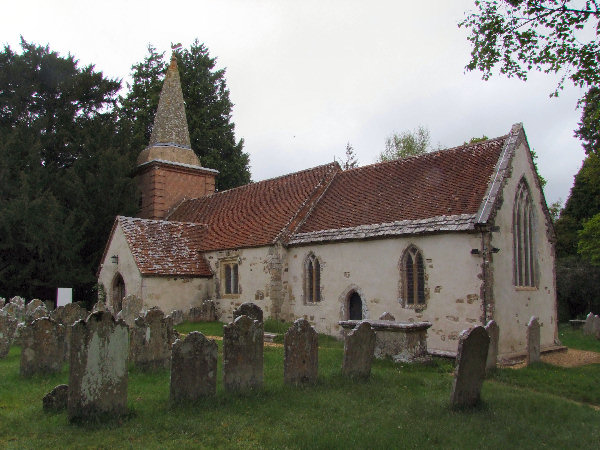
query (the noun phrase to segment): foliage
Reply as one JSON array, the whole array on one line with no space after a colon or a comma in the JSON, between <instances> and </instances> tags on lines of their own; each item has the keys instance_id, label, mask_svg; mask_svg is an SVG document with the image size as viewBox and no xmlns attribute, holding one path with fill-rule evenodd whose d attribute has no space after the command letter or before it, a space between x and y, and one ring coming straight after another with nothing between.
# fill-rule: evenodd
<instances>
[{"instance_id":1,"label":"foliage","mask_svg":"<svg viewBox=\"0 0 600 450\"><path fill-rule=\"evenodd\" d=\"M354 150L350 143L348 142L346 146L345 155L345 159L342 165L343 170L347 170L358 167L359 163L354 152Z\"/></svg>"},{"instance_id":2,"label":"foliage","mask_svg":"<svg viewBox=\"0 0 600 450\"><path fill-rule=\"evenodd\" d=\"M483 72L483 79L489 79L494 69L499 66L500 73L526 80L529 71L534 70L546 73L562 73L561 80L554 95L563 87L565 79L569 78L576 86L587 87L600 85L600 45L598 38L600 11L598 3L594 0L583 1L565 0L478 0L474 2L478 10L469 14L459 25L471 31L468 39L473 46L467 70L479 70Z\"/></svg>"},{"instance_id":3,"label":"foliage","mask_svg":"<svg viewBox=\"0 0 600 450\"><path fill-rule=\"evenodd\" d=\"M600 266L600 213L595 215L591 218L583 221L583 228L578 233L579 240L578 243L578 253L591 262L591 265Z\"/></svg>"},{"instance_id":4,"label":"foliage","mask_svg":"<svg viewBox=\"0 0 600 450\"><path fill-rule=\"evenodd\" d=\"M235 141L234 125L231 121L232 105L226 83L224 69L215 70L216 59L210 57L208 49L196 40L188 49L177 50L176 53L190 134L192 148L200 158L202 165L220 171L216 181L219 191L250 183L249 155L243 152L243 140ZM120 114L122 121L122 129L128 133L131 144L138 152L148 144L157 107L164 77L168 65L164 58L164 53L159 53L150 45L146 58L132 67L133 84L129 86L129 91L121 100Z\"/></svg>"},{"instance_id":5,"label":"foliage","mask_svg":"<svg viewBox=\"0 0 600 450\"><path fill-rule=\"evenodd\" d=\"M548 206L548 209L553 222L554 224L558 220L562 207L562 201L563 200L559 199Z\"/></svg>"},{"instance_id":6,"label":"foliage","mask_svg":"<svg viewBox=\"0 0 600 450\"><path fill-rule=\"evenodd\" d=\"M341 347L319 349L319 383L309 387L290 387L283 384L283 347L264 347L264 390L243 395L224 392L222 380L222 346L219 342L217 395L193 405L169 405L169 374L167 370L151 374L130 370L128 384L128 406L132 412L128 417L103 423L68 424L65 413L43 413L40 398L58 384L68 382L68 369L56 375L23 378L18 375L20 351L13 347L8 357L0 362L0 447L16 448L60 447L65 448L113 447L182 448L504 448L507 442L517 442L520 448L593 448L600 438L595 410L572 403L572 399L581 399L583 395L597 396L597 389L590 389L590 384L597 381L599 365L589 366L586 381L583 369L564 369L561 380L551 374L551 380L535 386L516 387L518 382L485 381L482 394L484 404L469 412L456 412L449 408L452 364L438 359L430 365L397 365L387 361L374 361L371 379L365 382L352 381L339 376L343 352ZM530 369L506 369L509 376L513 373L536 374ZM563 383L573 375L573 382ZM584 429L589 432L572 432Z\"/></svg>"},{"instance_id":7,"label":"foliage","mask_svg":"<svg viewBox=\"0 0 600 450\"><path fill-rule=\"evenodd\" d=\"M467 143L465 140L464 144L472 144L476 143L483 142L489 139L487 136L483 135L481 136L483 137L472 137Z\"/></svg>"},{"instance_id":8,"label":"foliage","mask_svg":"<svg viewBox=\"0 0 600 450\"><path fill-rule=\"evenodd\" d=\"M56 286L74 286L76 297L89 296L94 289L97 265L115 214L132 212L135 201L135 187L128 175L132 168L133 156L122 150L121 135L117 132L116 117L112 110L121 83L106 78L92 66L80 67L73 56L63 57L46 47L31 44L22 39L20 54L5 46L0 56L0 194L0 295L8 297L15 295L54 299Z\"/></svg>"},{"instance_id":9,"label":"foliage","mask_svg":"<svg viewBox=\"0 0 600 450\"><path fill-rule=\"evenodd\" d=\"M425 126L419 126L413 131L404 131L400 133L395 132L386 139L385 145L385 149L378 157L378 161L381 162L404 158L424 154L430 150L430 132Z\"/></svg>"},{"instance_id":10,"label":"foliage","mask_svg":"<svg viewBox=\"0 0 600 450\"><path fill-rule=\"evenodd\" d=\"M595 153L600 155L600 88L596 87L591 87L583 98L583 110L581 120L579 124L579 128L575 131L575 135L583 142L583 146L587 154Z\"/></svg>"},{"instance_id":11,"label":"foliage","mask_svg":"<svg viewBox=\"0 0 600 450\"><path fill-rule=\"evenodd\" d=\"M591 311L600 314L600 268L593 266L587 261L577 256L569 256L556 259L556 274L557 294L559 306L559 320L563 322L576 317L586 314Z\"/></svg>"}]
</instances>

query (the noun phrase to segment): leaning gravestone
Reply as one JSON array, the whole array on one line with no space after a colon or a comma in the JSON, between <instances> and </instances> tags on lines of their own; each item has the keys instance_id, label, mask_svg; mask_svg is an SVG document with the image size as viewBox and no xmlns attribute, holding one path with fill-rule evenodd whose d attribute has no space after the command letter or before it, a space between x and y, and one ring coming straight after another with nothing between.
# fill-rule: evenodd
<instances>
[{"instance_id":1,"label":"leaning gravestone","mask_svg":"<svg viewBox=\"0 0 600 450\"><path fill-rule=\"evenodd\" d=\"M318 369L318 336L315 330L306 319L301 318L296 320L284 335L284 382L287 384L303 384L314 383L317 381Z\"/></svg>"},{"instance_id":2,"label":"leaning gravestone","mask_svg":"<svg viewBox=\"0 0 600 450\"><path fill-rule=\"evenodd\" d=\"M486 371L492 370L496 368L498 352L499 334L499 328L497 324L494 320L491 320L486 324L485 329L487 332L490 339L489 347L487 356L486 365Z\"/></svg>"},{"instance_id":3,"label":"leaning gravestone","mask_svg":"<svg viewBox=\"0 0 600 450\"><path fill-rule=\"evenodd\" d=\"M122 299L122 308L117 315L117 319L122 319L129 327L133 327L137 318L142 314L143 310L143 302L141 298L134 295L128 295Z\"/></svg>"},{"instance_id":4,"label":"leaning gravestone","mask_svg":"<svg viewBox=\"0 0 600 450\"><path fill-rule=\"evenodd\" d=\"M129 346L128 326L122 321L116 321L110 312L97 312L90 315L85 322L80 320L73 327L71 338L69 385L67 412L70 421L107 416L107 417L127 414L127 391L128 379L127 362Z\"/></svg>"},{"instance_id":5,"label":"leaning gravestone","mask_svg":"<svg viewBox=\"0 0 600 450\"><path fill-rule=\"evenodd\" d=\"M481 388L485 377L487 356L490 339L486 330L481 325L477 327L465 330L460 334L459 339L455 370L450 403L452 408L474 407L480 400Z\"/></svg>"},{"instance_id":6,"label":"leaning gravestone","mask_svg":"<svg viewBox=\"0 0 600 450\"><path fill-rule=\"evenodd\" d=\"M538 320L536 317L532 316L527 326L527 352L526 359L527 365L537 362L541 361L540 352L540 325Z\"/></svg>"},{"instance_id":7,"label":"leaning gravestone","mask_svg":"<svg viewBox=\"0 0 600 450\"><path fill-rule=\"evenodd\" d=\"M170 399L171 403L193 402L203 397L216 395L217 351L216 341L207 339L202 333L194 331L189 333L184 340L178 340L173 344L172 353L170 388Z\"/></svg>"},{"instance_id":8,"label":"leaning gravestone","mask_svg":"<svg viewBox=\"0 0 600 450\"><path fill-rule=\"evenodd\" d=\"M163 312L158 308L154 307L147 311L145 315L136 319L134 326L130 328L130 347L129 358L134 364L138 368L144 371L152 371L170 367L171 349L173 341L173 324L170 317L165 317Z\"/></svg>"},{"instance_id":9,"label":"leaning gravestone","mask_svg":"<svg viewBox=\"0 0 600 450\"><path fill-rule=\"evenodd\" d=\"M68 385L62 384L61 385L57 385L54 389L44 396L42 400L43 404L43 410L47 412L57 412L67 409L68 393Z\"/></svg>"},{"instance_id":10,"label":"leaning gravestone","mask_svg":"<svg viewBox=\"0 0 600 450\"><path fill-rule=\"evenodd\" d=\"M5 358L8 354L13 341L18 322L17 319L11 316L7 313L0 309L0 358Z\"/></svg>"},{"instance_id":11,"label":"leaning gravestone","mask_svg":"<svg viewBox=\"0 0 600 450\"><path fill-rule=\"evenodd\" d=\"M376 335L370 324L366 322L362 322L346 335L344 343L344 354L342 366L342 375L355 378L368 378L370 375L376 340Z\"/></svg>"},{"instance_id":12,"label":"leaning gravestone","mask_svg":"<svg viewBox=\"0 0 600 450\"><path fill-rule=\"evenodd\" d=\"M263 312L261 308L257 305L253 303L249 302L244 302L240 306L233 311L233 320L240 316L245 315L254 320L258 320L259 322L263 322Z\"/></svg>"},{"instance_id":13,"label":"leaning gravestone","mask_svg":"<svg viewBox=\"0 0 600 450\"><path fill-rule=\"evenodd\" d=\"M64 337L65 333L64 326L49 318L40 318L24 327L21 336L21 355L20 374L23 376L30 376L38 373L45 374L59 372L65 359L64 348Z\"/></svg>"},{"instance_id":14,"label":"leaning gravestone","mask_svg":"<svg viewBox=\"0 0 600 450\"><path fill-rule=\"evenodd\" d=\"M593 334L594 322L594 315L591 311L586 317L585 323L583 327L583 334L586 335L591 335Z\"/></svg>"},{"instance_id":15,"label":"leaning gravestone","mask_svg":"<svg viewBox=\"0 0 600 450\"><path fill-rule=\"evenodd\" d=\"M262 321L254 320L244 315L239 317L224 327L223 340L223 378L225 389L229 391L241 391L261 388L263 384L263 345L264 333Z\"/></svg>"}]
</instances>

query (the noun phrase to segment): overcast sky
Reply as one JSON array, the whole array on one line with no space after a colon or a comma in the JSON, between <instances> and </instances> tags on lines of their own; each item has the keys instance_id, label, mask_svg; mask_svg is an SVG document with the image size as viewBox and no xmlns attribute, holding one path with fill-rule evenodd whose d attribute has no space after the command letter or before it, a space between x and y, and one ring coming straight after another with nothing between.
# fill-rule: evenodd
<instances>
[{"instance_id":1,"label":"overcast sky","mask_svg":"<svg viewBox=\"0 0 600 450\"><path fill-rule=\"evenodd\" d=\"M48 45L65 56L70 52L84 64L93 64L107 76L128 81L132 65L146 57L148 43L170 54L170 44L180 42L187 48L196 37L206 45L220 68L226 68L226 77L234 107L233 116L237 138L243 138L250 157L252 180L257 181L342 159L347 141L354 147L360 165L372 164L383 149L386 137L395 131L413 130L421 124L429 129L434 147L454 147L475 136L496 137L507 133L515 122L523 122L531 148L539 155L538 170L548 181L545 191L547 203L566 198L585 155L578 140L572 137L582 111L575 109L581 91L568 85L558 99L549 97L559 78L533 72L527 82L496 76L484 82L479 73L464 73L471 49L465 31L456 25L473 6L473 0L390 1L313 0L293 1L131 1L31 0L3 3L0 42L17 49L20 35L30 42Z\"/></svg>"}]
</instances>

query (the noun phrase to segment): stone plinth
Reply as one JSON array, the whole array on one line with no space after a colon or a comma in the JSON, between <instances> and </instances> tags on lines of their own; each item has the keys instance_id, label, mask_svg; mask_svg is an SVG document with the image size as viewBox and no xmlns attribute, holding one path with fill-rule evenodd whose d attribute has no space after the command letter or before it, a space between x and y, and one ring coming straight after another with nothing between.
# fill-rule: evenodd
<instances>
[{"instance_id":1,"label":"stone plinth","mask_svg":"<svg viewBox=\"0 0 600 450\"><path fill-rule=\"evenodd\" d=\"M428 357L427 348L427 329L433 325L429 322L399 322L387 320L347 320L338 322L345 330L352 330L359 324L365 322L371 325L376 334L376 344L374 354L376 358L381 359L388 357L392 358L396 362L413 362L421 360Z\"/></svg>"}]
</instances>

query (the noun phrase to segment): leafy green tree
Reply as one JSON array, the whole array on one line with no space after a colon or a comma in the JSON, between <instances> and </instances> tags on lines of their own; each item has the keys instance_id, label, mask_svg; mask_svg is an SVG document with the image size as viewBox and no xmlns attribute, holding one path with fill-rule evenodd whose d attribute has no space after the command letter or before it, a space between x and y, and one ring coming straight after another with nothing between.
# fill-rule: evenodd
<instances>
[{"instance_id":1,"label":"leafy green tree","mask_svg":"<svg viewBox=\"0 0 600 450\"><path fill-rule=\"evenodd\" d=\"M495 68L499 67L500 73L526 80L529 70L562 74L561 80L554 95L563 87L565 79L569 78L576 86L589 87L600 85L600 43L597 38L599 28L600 10L598 1L550 0L476 0L475 5L478 10L469 14L459 25L471 31L468 39L473 45L470 62L466 65L467 70L479 70L483 72L483 79L489 79Z\"/></svg>"},{"instance_id":2,"label":"leafy green tree","mask_svg":"<svg viewBox=\"0 0 600 450\"><path fill-rule=\"evenodd\" d=\"M115 214L130 212L135 201L135 187L128 175L134 167L132 156L122 152L121 137L116 128L116 118L112 111L120 85L119 81L107 79L92 66L79 67L74 56L63 57L45 47L22 41L20 54L6 45L0 53L0 233L0 296L18 295L54 299L57 286L73 286L76 290L76 300L90 299L99 258Z\"/></svg>"},{"instance_id":3,"label":"leafy green tree","mask_svg":"<svg viewBox=\"0 0 600 450\"><path fill-rule=\"evenodd\" d=\"M591 218L583 221L583 228L578 233L579 240L578 243L578 253L591 262L594 266L600 266L600 213L595 215Z\"/></svg>"},{"instance_id":4,"label":"leafy green tree","mask_svg":"<svg viewBox=\"0 0 600 450\"><path fill-rule=\"evenodd\" d=\"M583 99L583 110L581 120L579 124L579 128L574 132L576 136L583 141L583 146L587 154L594 153L600 155L600 88L596 87L592 87L586 94Z\"/></svg>"},{"instance_id":5,"label":"leafy green tree","mask_svg":"<svg viewBox=\"0 0 600 450\"><path fill-rule=\"evenodd\" d=\"M385 149L378 157L379 162L394 160L424 154L430 150L430 132L425 126L419 126L413 131L405 131L401 133L394 133L387 138L385 144Z\"/></svg>"},{"instance_id":6,"label":"leafy green tree","mask_svg":"<svg viewBox=\"0 0 600 450\"><path fill-rule=\"evenodd\" d=\"M243 140L235 141L235 126L231 121L232 104L226 84L225 70L215 70L216 59L210 56L207 48L196 40L189 49L177 50L176 54L180 75L192 148L200 158L203 166L219 170L217 181L217 189L223 190L250 183L249 155L243 152ZM133 82L129 87L129 91L121 100L120 116L121 120L120 126L124 133L130 133L132 146L141 151L148 143L164 77L168 65L163 53L158 53L151 45L145 60L133 66Z\"/></svg>"}]
</instances>

